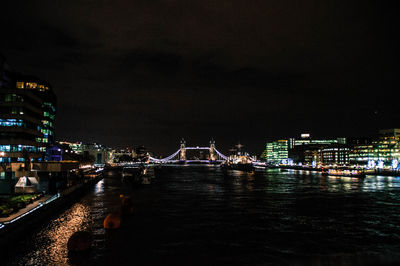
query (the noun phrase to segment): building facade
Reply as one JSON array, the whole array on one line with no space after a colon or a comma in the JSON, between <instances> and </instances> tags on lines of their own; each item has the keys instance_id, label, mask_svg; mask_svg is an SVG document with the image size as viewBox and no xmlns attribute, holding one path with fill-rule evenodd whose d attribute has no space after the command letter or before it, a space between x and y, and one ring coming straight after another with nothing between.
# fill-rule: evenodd
<instances>
[{"instance_id":1,"label":"building facade","mask_svg":"<svg viewBox=\"0 0 400 266\"><path fill-rule=\"evenodd\" d=\"M35 78L12 73L7 86L3 86L0 91L0 152L4 153L0 159L2 163L18 162L23 162L27 160L36 161L40 161L44 160L47 149L50 144L54 143L54 135L56 104L56 97L52 90L51 86L45 81L41 81Z\"/></svg>"},{"instance_id":2,"label":"building facade","mask_svg":"<svg viewBox=\"0 0 400 266\"><path fill-rule=\"evenodd\" d=\"M277 164L279 164L288 159L288 140L276 140L278 141L268 142L266 145L266 158L267 162Z\"/></svg>"},{"instance_id":3,"label":"building facade","mask_svg":"<svg viewBox=\"0 0 400 266\"><path fill-rule=\"evenodd\" d=\"M101 165L113 163L113 152L111 149L104 146L100 144L95 143L91 143L89 144L82 144L83 155L87 157L90 156L94 159L94 164L97 165Z\"/></svg>"},{"instance_id":4,"label":"building facade","mask_svg":"<svg viewBox=\"0 0 400 266\"><path fill-rule=\"evenodd\" d=\"M354 144L350 154L350 160L351 164L358 165L366 165L372 161L377 165L379 161L385 166L389 166L393 164L394 161L400 161L400 129L386 129L384 130L380 130L377 137L371 139L361 140L363 141L358 140L354 141Z\"/></svg>"},{"instance_id":5,"label":"building facade","mask_svg":"<svg viewBox=\"0 0 400 266\"><path fill-rule=\"evenodd\" d=\"M347 146L343 145L344 146L338 145L331 145L331 146L324 148L320 149L320 151L321 163L325 165L347 165L350 163L350 159L349 154L350 154L350 150Z\"/></svg>"}]
</instances>

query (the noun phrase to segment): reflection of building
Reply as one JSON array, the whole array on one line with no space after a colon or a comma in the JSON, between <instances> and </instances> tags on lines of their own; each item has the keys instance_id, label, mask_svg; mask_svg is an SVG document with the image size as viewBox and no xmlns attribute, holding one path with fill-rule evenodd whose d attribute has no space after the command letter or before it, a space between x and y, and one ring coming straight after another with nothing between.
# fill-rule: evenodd
<instances>
[{"instance_id":1,"label":"reflection of building","mask_svg":"<svg viewBox=\"0 0 400 266\"><path fill-rule=\"evenodd\" d=\"M0 74L2 77L0 92L0 152L4 152L4 155L0 158L0 162L23 162L27 159L38 161L43 161L47 147L54 142L54 133L56 105L56 97L52 90L51 86L46 82L33 77L30 77L8 71L9 68L5 68L5 63L0 61Z\"/></svg>"},{"instance_id":2,"label":"reflection of building","mask_svg":"<svg viewBox=\"0 0 400 266\"><path fill-rule=\"evenodd\" d=\"M268 142L266 145L266 158L267 162L276 163L282 163L283 160L287 160L288 158L288 140L279 140L272 142Z\"/></svg>"}]
</instances>

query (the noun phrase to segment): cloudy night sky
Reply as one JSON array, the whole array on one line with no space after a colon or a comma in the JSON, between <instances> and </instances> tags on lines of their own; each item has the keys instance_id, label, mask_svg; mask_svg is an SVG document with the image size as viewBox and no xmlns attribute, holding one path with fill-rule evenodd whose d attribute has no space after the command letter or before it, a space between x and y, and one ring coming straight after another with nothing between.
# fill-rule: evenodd
<instances>
[{"instance_id":1,"label":"cloudy night sky","mask_svg":"<svg viewBox=\"0 0 400 266\"><path fill-rule=\"evenodd\" d=\"M37 76L50 82L58 98L56 138L60 140L99 142L111 146L144 145L156 154L170 154L179 147L179 141L183 136L189 145L208 145L209 138L214 137L218 148L224 153L240 140L251 153L261 153L267 140L296 136L307 131L316 137L365 136L375 134L379 128L400 127L399 98L392 95L398 88L398 30L395 26L396 9L390 1L332 1L310 0L299 1L279 0L262 1L224 0L197 0L185 1L163 0L105 0L63 1L44 1L9 1L1 6L1 28L0 51L16 71Z\"/></svg>"}]
</instances>

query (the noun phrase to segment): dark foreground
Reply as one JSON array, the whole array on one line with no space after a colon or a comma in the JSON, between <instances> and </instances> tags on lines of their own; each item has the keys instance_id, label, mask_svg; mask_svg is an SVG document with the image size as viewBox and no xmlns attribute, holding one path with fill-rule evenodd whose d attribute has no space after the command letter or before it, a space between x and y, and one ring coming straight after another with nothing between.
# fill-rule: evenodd
<instances>
[{"instance_id":1,"label":"dark foreground","mask_svg":"<svg viewBox=\"0 0 400 266\"><path fill-rule=\"evenodd\" d=\"M192 167L170 168L159 173L155 182L149 186L131 188L121 182L121 177L113 171L96 185L90 193L68 209L30 233L23 239L12 245L9 250L2 250L2 265L58 265L62 264L91 265L395 265L400 263L400 178L375 176L359 179L324 177L317 173L288 170L269 170L265 173L247 173L229 170L226 175L216 167ZM124 220L120 229L109 231L103 230L103 219L110 212L119 208L121 194L132 196L135 208L134 214ZM87 230L91 232L94 240L92 249L88 254L78 255L68 254L66 246L69 237L77 230Z\"/></svg>"}]
</instances>

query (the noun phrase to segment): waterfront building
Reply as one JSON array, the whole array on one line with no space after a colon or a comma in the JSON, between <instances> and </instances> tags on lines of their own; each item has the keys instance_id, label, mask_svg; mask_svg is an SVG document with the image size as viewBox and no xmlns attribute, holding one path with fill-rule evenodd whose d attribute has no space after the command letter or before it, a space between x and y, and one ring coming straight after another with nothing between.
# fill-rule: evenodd
<instances>
[{"instance_id":1,"label":"waterfront building","mask_svg":"<svg viewBox=\"0 0 400 266\"><path fill-rule=\"evenodd\" d=\"M268 142L266 145L266 158L267 162L273 163L277 164L278 162L279 164L288 159L288 140L276 140L278 141Z\"/></svg>"},{"instance_id":2,"label":"waterfront building","mask_svg":"<svg viewBox=\"0 0 400 266\"><path fill-rule=\"evenodd\" d=\"M293 138L289 138L289 149L293 149L298 146L307 145L322 145L341 144L346 144L346 138L342 137L337 138L333 139L312 139L310 134L306 133L307 134L301 134L301 135L300 139Z\"/></svg>"},{"instance_id":3,"label":"waterfront building","mask_svg":"<svg viewBox=\"0 0 400 266\"><path fill-rule=\"evenodd\" d=\"M289 139L289 158L295 163L299 163L311 165L314 164L341 164L348 163L349 150L346 145L346 138L316 139L311 138L311 135L307 133L308 134L301 134L300 139L292 138Z\"/></svg>"},{"instance_id":4,"label":"waterfront building","mask_svg":"<svg viewBox=\"0 0 400 266\"><path fill-rule=\"evenodd\" d=\"M394 161L400 161L400 129L386 129L384 130L380 130L378 135L375 139L370 139L354 140L352 150L350 154L350 162L355 165L366 165L371 161L375 162L372 164L377 165L379 161L385 166L391 166Z\"/></svg>"},{"instance_id":5,"label":"waterfront building","mask_svg":"<svg viewBox=\"0 0 400 266\"><path fill-rule=\"evenodd\" d=\"M108 148L103 145L95 143L91 143L89 144L82 144L82 148L84 157L86 157L90 156L94 158L94 164L96 165L100 165L109 164L113 162L113 154L112 149Z\"/></svg>"},{"instance_id":6,"label":"waterfront building","mask_svg":"<svg viewBox=\"0 0 400 266\"><path fill-rule=\"evenodd\" d=\"M327 147L323 148L319 150L320 156L320 162L325 165L346 165L350 163L350 156L349 158L350 150L346 145L335 144L337 145L331 145Z\"/></svg>"},{"instance_id":7,"label":"waterfront building","mask_svg":"<svg viewBox=\"0 0 400 266\"><path fill-rule=\"evenodd\" d=\"M33 168L33 163L43 162L46 158L50 146L54 144L54 136L56 105L56 97L49 83L32 76L28 76L15 72L11 68L6 62L3 56L0 55L0 167L0 193L12 193L17 182L18 178L25 176L32 178L38 179L38 169Z\"/></svg>"},{"instance_id":8,"label":"waterfront building","mask_svg":"<svg viewBox=\"0 0 400 266\"><path fill-rule=\"evenodd\" d=\"M125 162L129 162L133 161L136 156L135 150L128 147L127 148L118 150L115 150L113 153L113 162L116 163Z\"/></svg>"},{"instance_id":9,"label":"waterfront building","mask_svg":"<svg viewBox=\"0 0 400 266\"><path fill-rule=\"evenodd\" d=\"M66 148L71 150L71 152L78 154L83 154L82 142L73 142L61 141L56 142L60 145L61 145Z\"/></svg>"},{"instance_id":10,"label":"waterfront building","mask_svg":"<svg viewBox=\"0 0 400 266\"><path fill-rule=\"evenodd\" d=\"M45 158L46 151L50 144L54 143L54 134L56 103L56 97L49 83L33 77L27 76L12 72L4 71L5 67L1 67L2 79L0 93L0 151L4 155L0 157L1 163L22 162L27 160L38 161L43 161ZM7 74L7 78L3 77Z\"/></svg>"}]
</instances>

